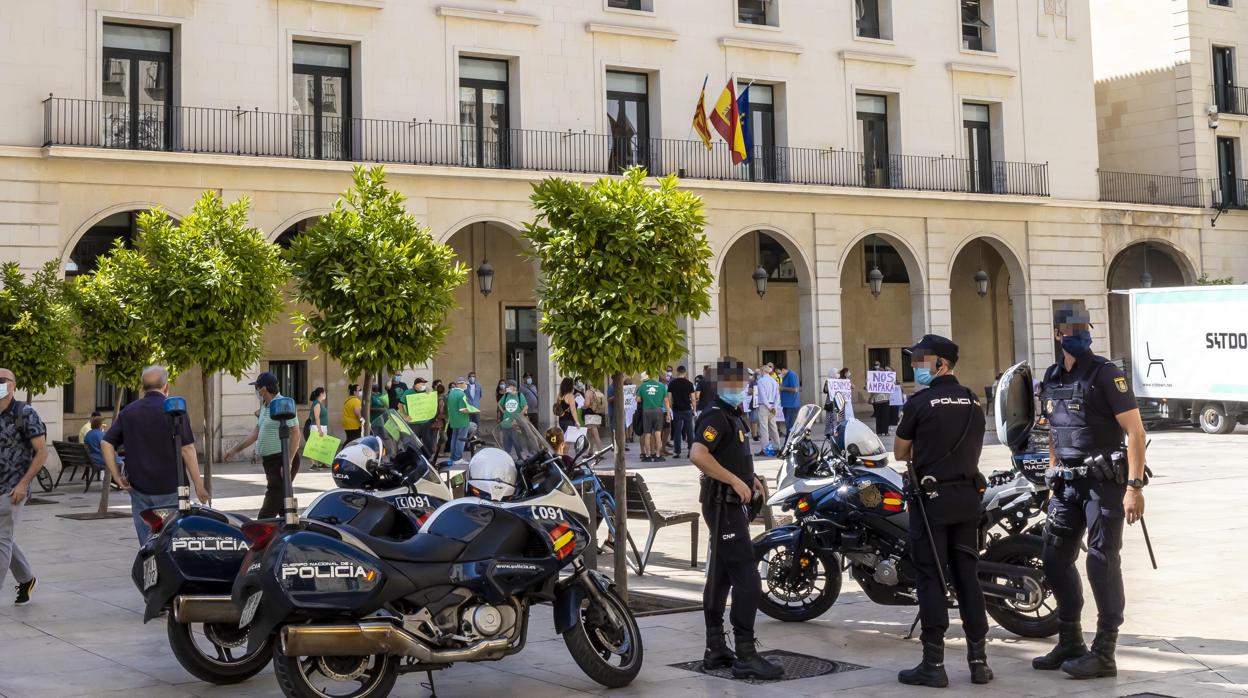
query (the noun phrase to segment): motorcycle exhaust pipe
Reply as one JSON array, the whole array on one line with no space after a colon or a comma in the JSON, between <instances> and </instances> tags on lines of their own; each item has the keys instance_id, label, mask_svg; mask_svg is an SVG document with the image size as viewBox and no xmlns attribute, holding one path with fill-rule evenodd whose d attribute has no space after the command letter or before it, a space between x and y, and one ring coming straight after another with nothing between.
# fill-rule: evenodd
<instances>
[{"instance_id":1,"label":"motorcycle exhaust pipe","mask_svg":"<svg viewBox=\"0 0 1248 698\"><path fill-rule=\"evenodd\" d=\"M461 649L435 650L411 634L387 622L366 622L357 624L286 626L281 631L281 649L286 656L366 656L380 654L398 655L415 658L419 663L440 664L501 658L512 641L507 637L485 640Z\"/></svg>"},{"instance_id":2,"label":"motorcycle exhaust pipe","mask_svg":"<svg viewBox=\"0 0 1248 698\"><path fill-rule=\"evenodd\" d=\"M174 619L179 623L216 623L237 625L241 616L241 611L234 605L230 596L198 596L182 595L174 598L172 604Z\"/></svg>"}]
</instances>

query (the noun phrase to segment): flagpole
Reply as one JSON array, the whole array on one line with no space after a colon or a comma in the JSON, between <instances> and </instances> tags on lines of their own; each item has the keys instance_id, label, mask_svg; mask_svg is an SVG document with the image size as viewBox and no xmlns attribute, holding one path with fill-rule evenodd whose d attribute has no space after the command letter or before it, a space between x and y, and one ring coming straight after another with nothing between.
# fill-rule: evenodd
<instances>
[{"instance_id":1,"label":"flagpole","mask_svg":"<svg viewBox=\"0 0 1248 698\"><path fill-rule=\"evenodd\" d=\"M703 95L705 91L707 85L709 81L709 73L704 76L704 83L699 94L700 94L700 100L702 99L701 95ZM694 128L691 121L689 128L687 133L686 140L691 140L695 132ZM695 106L696 109L696 103Z\"/></svg>"}]
</instances>

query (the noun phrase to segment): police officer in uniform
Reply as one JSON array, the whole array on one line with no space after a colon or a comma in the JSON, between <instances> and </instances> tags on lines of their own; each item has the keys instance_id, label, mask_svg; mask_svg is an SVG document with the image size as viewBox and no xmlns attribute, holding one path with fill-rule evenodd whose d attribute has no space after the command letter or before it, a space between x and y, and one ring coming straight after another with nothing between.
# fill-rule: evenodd
<instances>
[{"instance_id":1,"label":"police officer in uniform","mask_svg":"<svg viewBox=\"0 0 1248 698\"><path fill-rule=\"evenodd\" d=\"M1058 645L1049 653L1032 661L1035 670L1061 670L1078 679L1116 676L1115 648L1125 606L1120 556L1124 521L1133 525L1144 513L1145 430L1132 388L1119 368L1091 351L1090 318L1082 302L1060 304L1054 314L1055 336L1062 344L1063 360L1047 369L1041 388L1041 411L1050 424L1050 467L1048 474L1051 490L1043 560L1045 573L1053 590L1061 623ZM1097 631L1090 650L1084 643L1080 622L1083 601L1081 581L1075 567L1083 531L1087 530L1087 573L1098 610Z\"/></svg>"},{"instance_id":2,"label":"police officer in uniform","mask_svg":"<svg viewBox=\"0 0 1248 698\"><path fill-rule=\"evenodd\" d=\"M927 335L908 349L916 382L927 387L911 396L904 406L895 441L895 458L909 461L919 486L912 482L909 527L911 556L915 571L922 629L923 660L916 668L899 672L898 679L903 684L944 687L949 683L943 664L944 635L949 623L946 593L941 581L941 570L947 563L968 645L968 662L973 683L986 684L994 677L986 659L986 636L988 627L984 597L978 579L978 528L981 493L987 484L978 469L986 421L977 395L959 383L953 372L959 356L957 345L944 337Z\"/></svg>"},{"instance_id":3,"label":"police officer in uniform","mask_svg":"<svg viewBox=\"0 0 1248 698\"><path fill-rule=\"evenodd\" d=\"M716 372L717 392L714 402L703 409L695 426L695 439L690 451L691 462L702 471L701 501L703 515L712 534L704 595L704 611L707 630L706 648L703 666L707 670L731 666L734 678L776 679L783 675L785 669L758 654L755 645L754 622L761 594L761 581L754 557L749 529L749 506L754 498L762 496L762 485L755 478L749 438L750 430L748 418L741 408L747 394L745 367L741 362L727 358L718 363ZM735 653L726 646L723 628L723 617L730 589L733 603L730 616L735 642Z\"/></svg>"}]
</instances>

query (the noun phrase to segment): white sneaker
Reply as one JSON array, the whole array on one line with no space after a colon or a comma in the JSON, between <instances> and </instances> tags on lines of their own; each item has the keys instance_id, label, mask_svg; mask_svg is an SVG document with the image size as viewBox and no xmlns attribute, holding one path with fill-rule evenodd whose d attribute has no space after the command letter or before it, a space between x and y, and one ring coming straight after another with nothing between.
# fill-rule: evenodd
<instances>
[{"instance_id":1,"label":"white sneaker","mask_svg":"<svg viewBox=\"0 0 1248 698\"><path fill-rule=\"evenodd\" d=\"M469 461L462 459L456 461L451 465L456 466L465 466L469 465Z\"/></svg>"}]
</instances>

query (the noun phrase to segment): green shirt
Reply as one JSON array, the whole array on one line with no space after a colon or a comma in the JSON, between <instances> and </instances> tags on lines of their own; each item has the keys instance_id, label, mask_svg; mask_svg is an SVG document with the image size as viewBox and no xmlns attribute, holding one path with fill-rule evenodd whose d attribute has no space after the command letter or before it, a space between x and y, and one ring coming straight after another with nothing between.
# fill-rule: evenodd
<instances>
[{"instance_id":1,"label":"green shirt","mask_svg":"<svg viewBox=\"0 0 1248 698\"><path fill-rule=\"evenodd\" d=\"M641 397L642 408L646 410L655 409L664 409L667 392L666 386L656 380L651 379L644 382L638 387L638 393Z\"/></svg>"},{"instance_id":2,"label":"green shirt","mask_svg":"<svg viewBox=\"0 0 1248 698\"><path fill-rule=\"evenodd\" d=\"M318 426L328 427L328 409L326 404L319 400L314 400L309 408L309 418L312 418L314 414L314 408L319 405L320 409L319 418L319 422L313 422Z\"/></svg>"},{"instance_id":3,"label":"green shirt","mask_svg":"<svg viewBox=\"0 0 1248 698\"><path fill-rule=\"evenodd\" d=\"M512 428L512 423L515 418L519 417L522 411L526 407L527 402L524 396L518 393L506 393L500 401L500 406L502 413L502 418L500 422L500 427L506 429Z\"/></svg>"},{"instance_id":4,"label":"green shirt","mask_svg":"<svg viewBox=\"0 0 1248 698\"><path fill-rule=\"evenodd\" d=\"M261 458L281 452L281 445L279 435L279 422L271 420L269 410L271 401L262 405L258 419L258 437L256 443L256 452ZM298 430L298 417L287 420L286 425Z\"/></svg>"},{"instance_id":5,"label":"green shirt","mask_svg":"<svg viewBox=\"0 0 1248 698\"><path fill-rule=\"evenodd\" d=\"M387 409L388 405L388 397L384 392L375 392L371 394L370 404L372 411L383 410Z\"/></svg>"},{"instance_id":6,"label":"green shirt","mask_svg":"<svg viewBox=\"0 0 1248 698\"><path fill-rule=\"evenodd\" d=\"M466 394L462 389L454 388L448 392L446 400L448 425L449 428L454 429L466 428L470 422L470 415L466 412L459 411L468 405Z\"/></svg>"}]
</instances>

